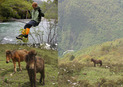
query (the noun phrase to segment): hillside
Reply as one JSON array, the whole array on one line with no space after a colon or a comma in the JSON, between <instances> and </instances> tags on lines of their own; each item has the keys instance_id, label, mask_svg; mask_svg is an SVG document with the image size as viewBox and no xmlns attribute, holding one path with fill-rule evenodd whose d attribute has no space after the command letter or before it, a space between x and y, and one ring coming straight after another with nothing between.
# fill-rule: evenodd
<instances>
[{"instance_id":1,"label":"hillside","mask_svg":"<svg viewBox=\"0 0 123 87\"><path fill-rule=\"evenodd\" d=\"M122 87L123 83L123 48L123 38L112 41L109 41L104 43L89 47L85 49L80 50L74 53L68 54L63 57L64 58L59 59L59 73L60 71L59 78L62 79L58 82L61 84L65 84L64 85L63 87L67 86L68 87L69 87L75 84L75 87L78 87L78 85L81 85L81 87ZM91 58L99 60L102 60L102 64L101 68L98 64L95 68L92 61L91 63ZM75 58L71 59L73 55L74 57ZM69 79L72 82L68 82ZM62 77L66 77L65 79ZM61 85L60 87L62 87Z\"/></svg>"},{"instance_id":2,"label":"hillside","mask_svg":"<svg viewBox=\"0 0 123 87\"><path fill-rule=\"evenodd\" d=\"M111 41L123 37L123 21L123 4L122 0L83 0L82 1L76 0L59 0L59 26L60 28L58 34L59 32L59 53L61 56L62 52L63 52L67 50L77 50L91 46L96 44L100 44L107 41Z\"/></svg>"},{"instance_id":3,"label":"hillside","mask_svg":"<svg viewBox=\"0 0 123 87\"><path fill-rule=\"evenodd\" d=\"M0 47L0 87L30 87L30 83L28 75L26 68L26 64L25 62L21 62L22 71L20 72L18 68L18 63L16 63L17 67L17 71L14 75L13 72L14 70L12 60L11 61L11 62L7 64L6 61L6 56L5 51L8 50L25 49L29 50L33 49L36 50L38 56L43 57L43 58L45 62L45 85L43 87L56 87L58 86L57 77L58 68L57 65L58 64L57 59L57 51L49 50L34 48L29 47L25 46L15 45L5 44L1 44ZM39 83L40 75L39 73L37 74L36 83L38 87L42 87L42 85Z\"/></svg>"},{"instance_id":4,"label":"hillside","mask_svg":"<svg viewBox=\"0 0 123 87\"><path fill-rule=\"evenodd\" d=\"M70 59L71 55L74 55L75 57L73 61L77 61L81 63L84 63L90 60L91 58L100 59L108 63L110 63L110 61L114 62L116 64L120 62L121 64L123 61L123 53L122 55L123 47L123 39L116 39L118 40L111 41L96 45L88 47L88 48L83 49L71 54L71 53L64 55L64 57L58 60L62 61L63 59L63 62L67 62L71 60Z\"/></svg>"}]
</instances>

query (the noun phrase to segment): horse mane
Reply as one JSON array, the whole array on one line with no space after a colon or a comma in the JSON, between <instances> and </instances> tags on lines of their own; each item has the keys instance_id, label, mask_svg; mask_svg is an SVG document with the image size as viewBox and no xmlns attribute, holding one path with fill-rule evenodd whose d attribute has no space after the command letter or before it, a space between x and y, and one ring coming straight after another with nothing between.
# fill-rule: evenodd
<instances>
[{"instance_id":1,"label":"horse mane","mask_svg":"<svg viewBox=\"0 0 123 87\"><path fill-rule=\"evenodd\" d=\"M38 54L34 51L36 50L32 50L28 52L28 55L36 55Z\"/></svg>"},{"instance_id":2,"label":"horse mane","mask_svg":"<svg viewBox=\"0 0 123 87\"><path fill-rule=\"evenodd\" d=\"M91 61L95 61L95 59L91 58Z\"/></svg>"},{"instance_id":3,"label":"horse mane","mask_svg":"<svg viewBox=\"0 0 123 87\"><path fill-rule=\"evenodd\" d=\"M32 58L32 56L36 56L38 54L34 51L36 50L31 50L31 52L30 50L26 56L25 57L25 61L27 62L32 61L36 60Z\"/></svg>"}]
</instances>

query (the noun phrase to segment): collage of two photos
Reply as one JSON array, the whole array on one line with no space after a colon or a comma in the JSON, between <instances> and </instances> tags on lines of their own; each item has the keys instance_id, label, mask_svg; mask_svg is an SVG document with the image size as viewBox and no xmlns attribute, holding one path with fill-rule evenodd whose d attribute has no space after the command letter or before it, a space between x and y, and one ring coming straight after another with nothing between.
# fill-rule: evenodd
<instances>
[{"instance_id":1,"label":"collage of two photos","mask_svg":"<svg viewBox=\"0 0 123 87\"><path fill-rule=\"evenodd\" d=\"M123 48L123 0L0 0L0 87L123 87L123 56L122 52Z\"/></svg>"}]
</instances>

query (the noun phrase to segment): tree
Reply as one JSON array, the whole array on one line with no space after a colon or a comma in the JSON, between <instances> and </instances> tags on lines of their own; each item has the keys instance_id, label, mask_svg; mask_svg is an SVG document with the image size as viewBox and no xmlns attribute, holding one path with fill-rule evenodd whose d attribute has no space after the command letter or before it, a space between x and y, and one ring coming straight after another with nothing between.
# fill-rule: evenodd
<instances>
[{"instance_id":1,"label":"tree","mask_svg":"<svg viewBox=\"0 0 123 87\"><path fill-rule=\"evenodd\" d=\"M27 9L30 10L31 8L31 3L24 0L6 0L4 1L2 0L2 3L0 5L1 6L0 11L0 15L2 20L5 21L3 20L8 20L10 18L26 18L26 13Z\"/></svg>"}]
</instances>

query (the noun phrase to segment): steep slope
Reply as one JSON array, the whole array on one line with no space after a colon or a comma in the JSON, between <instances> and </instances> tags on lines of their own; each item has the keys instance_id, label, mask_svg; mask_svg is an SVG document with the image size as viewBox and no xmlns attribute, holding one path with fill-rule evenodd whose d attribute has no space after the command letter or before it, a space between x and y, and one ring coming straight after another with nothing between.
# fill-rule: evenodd
<instances>
[{"instance_id":1,"label":"steep slope","mask_svg":"<svg viewBox=\"0 0 123 87\"><path fill-rule=\"evenodd\" d=\"M120 0L82 0L83 1L77 0L60 0L59 3L59 26L60 28L58 33L59 35L59 54L61 55L63 51L70 49L76 50L88 47L89 46L91 46L95 44L99 44L107 41L111 41L123 37L123 15L123 5L122 7L123 2Z\"/></svg>"},{"instance_id":2,"label":"steep slope","mask_svg":"<svg viewBox=\"0 0 123 87\"><path fill-rule=\"evenodd\" d=\"M64 58L60 59L59 60L59 73L60 71L58 78L59 76L59 84L63 84L63 86L61 85L58 87L69 87L73 86L78 87L78 86L83 87L121 87L123 84L123 48L123 37L122 39L118 39L113 41L109 41L102 44L97 45L93 46L90 47L82 50L77 51L77 52L65 55ZM96 67L95 68L92 61L91 63L91 58L93 58L99 60L99 59L102 60L102 66L96 65ZM72 57L72 56L74 56L73 60Z\"/></svg>"},{"instance_id":3,"label":"steep slope","mask_svg":"<svg viewBox=\"0 0 123 87\"><path fill-rule=\"evenodd\" d=\"M90 58L99 59L101 60L105 63L116 64L120 63L118 64L123 64L123 53L122 55L123 49L123 38L119 39L113 41L110 41L100 44L92 46L89 47L78 51L74 53L70 53L63 56L63 58L59 59L61 65L61 63L67 63L71 61L76 61L80 63L84 63L84 64L88 63L91 64L90 60L92 59ZM71 56L73 56L75 57L71 60Z\"/></svg>"},{"instance_id":4,"label":"steep slope","mask_svg":"<svg viewBox=\"0 0 123 87\"><path fill-rule=\"evenodd\" d=\"M122 55L123 49L123 39L116 39L118 40L107 42L106 42L102 44L95 46L91 47L93 48L89 47L91 48L87 50L86 54L81 54L80 52L82 51L79 51L76 53L77 57L76 55L76 60L80 62L90 62L91 57L92 58L99 59L103 60L104 63L116 64L120 63L118 64L123 64L123 53Z\"/></svg>"}]
</instances>

